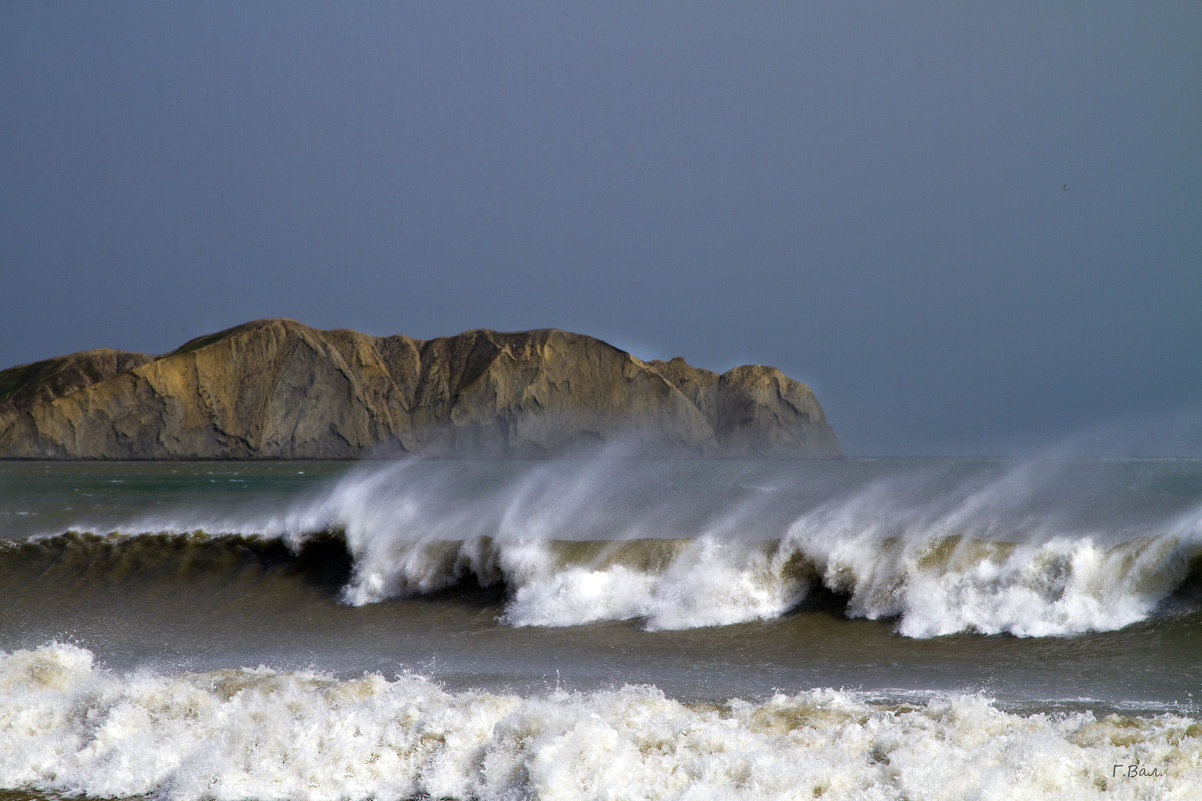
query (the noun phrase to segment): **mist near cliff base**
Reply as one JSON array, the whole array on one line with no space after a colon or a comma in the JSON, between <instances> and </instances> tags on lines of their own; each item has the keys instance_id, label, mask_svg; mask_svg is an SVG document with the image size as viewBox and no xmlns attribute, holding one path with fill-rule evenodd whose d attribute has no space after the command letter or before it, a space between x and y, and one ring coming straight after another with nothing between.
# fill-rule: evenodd
<instances>
[{"instance_id":1,"label":"mist near cliff base","mask_svg":"<svg viewBox=\"0 0 1202 801\"><path fill-rule=\"evenodd\" d=\"M1167 411L1114 417L1103 421L1075 426L1067 433L1028 433L1010 436L994 433L974 446L936 441L925 443L912 442L909 447L876 452L857 449L843 439L838 410L832 415L824 402L825 422L830 425L847 458L970 458L1036 462L1051 464L1094 459L1202 459L1202 407L1190 406ZM451 425L429 426L413 433L409 448L400 443L377 446L365 459L403 459L423 455L417 443L425 444L424 455L439 458L531 459L552 458L613 461L617 457L628 460L725 458L721 454L665 437L609 425L619 433L600 434L576 420L540 419L538 426L580 428L577 437L557 447L544 449L528 442L509 447L503 425L495 427L474 443L471 436ZM754 448L749 448L742 458L758 458ZM810 458L801 453L796 457L774 455L768 458ZM896 427L905 428L907 421L898 417ZM902 431L892 435L904 439ZM811 458L840 458L821 456Z\"/></svg>"}]
</instances>

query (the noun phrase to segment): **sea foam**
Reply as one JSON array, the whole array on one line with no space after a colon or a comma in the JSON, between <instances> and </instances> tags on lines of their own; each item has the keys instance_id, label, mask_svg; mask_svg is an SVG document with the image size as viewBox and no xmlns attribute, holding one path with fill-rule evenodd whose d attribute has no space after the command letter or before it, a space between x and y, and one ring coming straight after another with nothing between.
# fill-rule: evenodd
<instances>
[{"instance_id":1,"label":"sea foam","mask_svg":"<svg viewBox=\"0 0 1202 801\"><path fill-rule=\"evenodd\" d=\"M583 693L554 692L529 697L481 692L450 693L421 676L337 678L310 672L283 672L262 668L173 675L149 672L117 674L95 666L92 654L73 645L54 645L0 656L0 788L115 798L149 795L167 799L351 799L427 797L461 799L885 799L1093 799L1187 799L1202 785L1202 724L1180 716L1136 717L1008 713L980 696L935 697L923 703L879 705L850 693L827 689L711 704L683 704L646 685Z\"/></svg>"}]
</instances>

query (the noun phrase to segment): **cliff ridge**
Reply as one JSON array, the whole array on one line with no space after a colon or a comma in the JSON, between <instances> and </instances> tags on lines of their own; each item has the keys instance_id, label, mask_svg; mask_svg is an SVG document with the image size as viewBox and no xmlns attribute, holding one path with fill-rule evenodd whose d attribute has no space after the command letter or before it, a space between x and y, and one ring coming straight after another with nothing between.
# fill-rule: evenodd
<instances>
[{"instance_id":1,"label":"cliff ridge","mask_svg":"<svg viewBox=\"0 0 1202 801\"><path fill-rule=\"evenodd\" d=\"M344 329L320 331L288 319L266 319L197 338L162 356L97 349L0 371L0 458L49 459L234 459L353 458L383 451L437 455L542 456L576 445L634 437L666 453L703 456L828 457L840 455L839 445L810 389L762 364L738 367L720 375L688 365L683 359L645 362L598 339L555 329L505 333L482 329L425 341L403 336L375 337Z\"/></svg>"}]
</instances>

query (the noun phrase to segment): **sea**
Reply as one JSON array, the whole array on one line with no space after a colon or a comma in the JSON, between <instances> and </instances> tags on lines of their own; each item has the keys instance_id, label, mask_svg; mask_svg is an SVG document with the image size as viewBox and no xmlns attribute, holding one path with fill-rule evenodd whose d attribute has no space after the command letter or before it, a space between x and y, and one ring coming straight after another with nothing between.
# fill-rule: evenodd
<instances>
[{"instance_id":1,"label":"sea","mask_svg":"<svg viewBox=\"0 0 1202 801\"><path fill-rule=\"evenodd\" d=\"M0 462L0 801L73 798L351 801L361 799L910 799L1202 799L1202 460L997 459L659 460L616 445L570 458L515 460L397 458L344 462Z\"/></svg>"}]
</instances>

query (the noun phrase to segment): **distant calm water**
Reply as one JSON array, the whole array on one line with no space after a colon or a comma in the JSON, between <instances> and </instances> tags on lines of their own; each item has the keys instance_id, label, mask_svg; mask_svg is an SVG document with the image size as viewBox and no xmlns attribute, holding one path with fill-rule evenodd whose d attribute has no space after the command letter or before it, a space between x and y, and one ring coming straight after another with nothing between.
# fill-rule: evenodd
<instances>
[{"instance_id":1,"label":"distant calm water","mask_svg":"<svg viewBox=\"0 0 1202 801\"><path fill-rule=\"evenodd\" d=\"M729 799L1202 798L1202 461L648 461L613 450L579 460L319 463L0 463L0 799L145 796L186 799Z\"/></svg>"}]
</instances>

